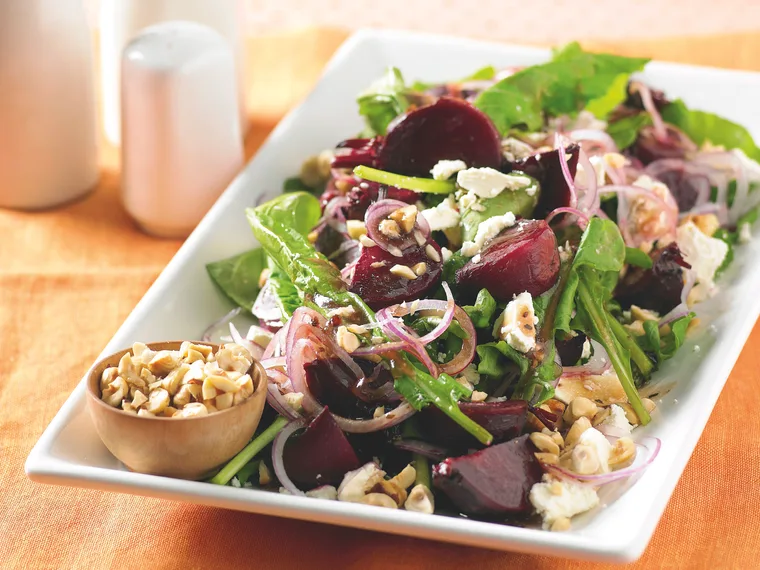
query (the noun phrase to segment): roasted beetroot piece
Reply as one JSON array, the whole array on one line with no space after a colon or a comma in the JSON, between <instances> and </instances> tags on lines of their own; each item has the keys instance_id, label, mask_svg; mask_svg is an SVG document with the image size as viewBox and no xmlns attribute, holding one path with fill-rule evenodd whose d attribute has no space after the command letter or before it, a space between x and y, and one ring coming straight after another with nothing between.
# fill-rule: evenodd
<instances>
[{"instance_id":1,"label":"roasted beetroot piece","mask_svg":"<svg viewBox=\"0 0 760 570\"><path fill-rule=\"evenodd\" d=\"M560 262L555 235L544 220L520 220L491 241L482 251L478 263L470 261L456 272L456 284L464 291L474 295L482 288L486 288L497 300L510 301L514 295L527 291L534 296L538 296L552 287L556 282L559 274Z\"/></svg>"},{"instance_id":2,"label":"roasted beetroot piece","mask_svg":"<svg viewBox=\"0 0 760 570\"><path fill-rule=\"evenodd\" d=\"M447 459L433 467L433 483L438 489L442 490L462 513L492 518L519 515L529 512L531 508L528 497L531 487L542 479L543 470L534 455L536 451L527 434L513 440L490 447L469 455Z\"/></svg>"},{"instance_id":3,"label":"roasted beetroot piece","mask_svg":"<svg viewBox=\"0 0 760 570\"><path fill-rule=\"evenodd\" d=\"M332 169L352 169L360 165L367 165L371 166L375 164L377 152L384 138L378 136L371 139L350 139L343 141L337 145L331 165Z\"/></svg>"},{"instance_id":4,"label":"roasted beetroot piece","mask_svg":"<svg viewBox=\"0 0 760 570\"><path fill-rule=\"evenodd\" d=\"M304 366L307 384L313 396L322 404L329 407L338 415L350 417L369 417L376 406L369 405L357 397L357 386L362 382L363 378L357 377L340 358L327 358L325 359L317 359Z\"/></svg>"},{"instance_id":5,"label":"roasted beetroot piece","mask_svg":"<svg viewBox=\"0 0 760 570\"><path fill-rule=\"evenodd\" d=\"M689 152L696 151L697 147L691 139L679 129L671 125L665 125L666 136L658 136L653 126L646 126L641 129L636 140L630 150L633 155L646 165L656 160L663 159L683 159Z\"/></svg>"},{"instance_id":6,"label":"roasted beetroot piece","mask_svg":"<svg viewBox=\"0 0 760 570\"><path fill-rule=\"evenodd\" d=\"M463 413L490 432L494 437L494 443L499 443L519 436L525 424L528 407L527 402L520 400L507 400L499 402L460 402L459 406ZM449 449L465 451L469 449L482 447L477 440L437 408L430 405L417 415L419 428L425 440L444 446Z\"/></svg>"},{"instance_id":7,"label":"roasted beetroot piece","mask_svg":"<svg viewBox=\"0 0 760 570\"><path fill-rule=\"evenodd\" d=\"M559 428L560 418L558 415L540 408L531 406L530 411L546 428L552 431Z\"/></svg>"},{"instance_id":8,"label":"roasted beetroot piece","mask_svg":"<svg viewBox=\"0 0 760 570\"><path fill-rule=\"evenodd\" d=\"M305 489L328 484L339 484L346 472L356 469L361 465L355 452L346 437L330 414L328 408L324 408L314 419L302 435L288 441L284 451L284 463L287 473L294 482Z\"/></svg>"},{"instance_id":9,"label":"roasted beetroot piece","mask_svg":"<svg viewBox=\"0 0 760 570\"><path fill-rule=\"evenodd\" d=\"M415 204L421 195L413 191L379 184L380 183L365 181L357 182L356 184L347 195L349 203L346 213L347 219L363 220L367 210L372 203L380 199L381 197L396 200L410 204Z\"/></svg>"},{"instance_id":10,"label":"roasted beetroot piece","mask_svg":"<svg viewBox=\"0 0 760 570\"><path fill-rule=\"evenodd\" d=\"M539 201L533 214L535 218L543 218L554 209L571 205L571 191L567 184L561 168L559 150L554 150L532 155L524 159L511 163L511 169L521 171L537 179L540 183L541 191ZM576 172L580 147L577 143L566 147L565 153L570 156L567 163L570 174L574 179Z\"/></svg>"},{"instance_id":11,"label":"roasted beetroot piece","mask_svg":"<svg viewBox=\"0 0 760 570\"><path fill-rule=\"evenodd\" d=\"M575 336L567 339L557 340L556 345L557 352L564 367L565 366L572 366L580 360L582 353L584 343L586 339L586 334L580 333Z\"/></svg>"},{"instance_id":12,"label":"roasted beetroot piece","mask_svg":"<svg viewBox=\"0 0 760 570\"><path fill-rule=\"evenodd\" d=\"M362 248L362 252L352 274L349 289L360 296L372 309L377 310L401 302L422 298L439 281L442 271L440 247L430 239L426 245L409 248L403 252L403 257L397 257L377 246ZM402 265L411 268L420 263L425 263L425 272L413 279L391 270L395 265ZM438 253L436 260L431 258L425 250L428 244Z\"/></svg>"},{"instance_id":13,"label":"roasted beetroot piece","mask_svg":"<svg viewBox=\"0 0 760 570\"><path fill-rule=\"evenodd\" d=\"M481 111L465 101L447 97L443 97L431 105L418 108L394 120L389 127L385 139L377 151L376 163L378 168L392 172L406 175L428 177L433 166L441 159L462 160L470 167L486 167L499 168L502 162L500 136L490 119Z\"/></svg>"},{"instance_id":14,"label":"roasted beetroot piece","mask_svg":"<svg viewBox=\"0 0 760 570\"><path fill-rule=\"evenodd\" d=\"M675 241L664 248L654 250L650 255L653 262L652 268L647 270L631 266L618 284L614 296L620 303L622 307L627 309L634 304L642 308L656 311L661 314L665 314L679 304L683 285L683 270L691 267L684 259Z\"/></svg>"},{"instance_id":15,"label":"roasted beetroot piece","mask_svg":"<svg viewBox=\"0 0 760 570\"><path fill-rule=\"evenodd\" d=\"M711 193L710 168L704 165L686 162L680 159L661 159L650 163L646 168L645 173L664 183L669 189L678 205L679 211L690 211L697 203L702 204L708 201Z\"/></svg>"}]
</instances>

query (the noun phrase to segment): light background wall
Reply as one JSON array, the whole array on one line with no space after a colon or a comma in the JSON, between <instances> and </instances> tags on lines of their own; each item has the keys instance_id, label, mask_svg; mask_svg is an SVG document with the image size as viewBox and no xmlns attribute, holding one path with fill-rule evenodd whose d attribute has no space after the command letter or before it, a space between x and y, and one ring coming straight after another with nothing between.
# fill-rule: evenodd
<instances>
[{"instance_id":1,"label":"light background wall","mask_svg":"<svg viewBox=\"0 0 760 570\"><path fill-rule=\"evenodd\" d=\"M315 25L324 25L352 28L368 26L418 30L513 42L551 44L577 39L647 38L760 30L760 0L241 0L246 5L246 28L249 34L263 34ZM97 20L98 0L84 0L93 23Z\"/></svg>"}]
</instances>

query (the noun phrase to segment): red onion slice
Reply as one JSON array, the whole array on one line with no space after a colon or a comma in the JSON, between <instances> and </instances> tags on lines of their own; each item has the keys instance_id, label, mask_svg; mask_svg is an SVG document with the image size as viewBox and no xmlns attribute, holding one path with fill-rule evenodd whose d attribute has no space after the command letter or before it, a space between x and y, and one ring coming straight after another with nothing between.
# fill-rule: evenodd
<instances>
[{"instance_id":1,"label":"red onion slice","mask_svg":"<svg viewBox=\"0 0 760 570\"><path fill-rule=\"evenodd\" d=\"M396 238L391 238L382 233L379 228L380 224L398 209L409 207L408 203L390 199L382 199L370 205L365 215L365 223L368 237L374 241L377 246L397 257L403 257L403 251L413 247L420 247L415 234L420 231L426 242L430 234L429 225L423 216L418 213L414 227L411 231Z\"/></svg>"},{"instance_id":2,"label":"red onion slice","mask_svg":"<svg viewBox=\"0 0 760 570\"><path fill-rule=\"evenodd\" d=\"M667 130L663 120L657 109L652 97L651 92L648 86L641 82L634 82L632 85L632 91L639 91L644 108L649 114L652 120L655 137L661 141L667 141Z\"/></svg>"},{"instance_id":3,"label":"red onion slice","mask_svg":"<svg viewBox=\"0 0 760 570\"><path fill-rule=\"evenodd\" d=\"M412 416L415 412L414 408L407 402L403 402L398 406L391 410L376 418L368 419L352 419L332 414L335 421L342 430L349 433L368 433L383 430L389 428L402 422Z\"/></svg>"},{"instance_id":4,"label":"red onion slice","mask_svg":"<svg viewBox=\"0 0 760 570\"><path fill-rule=\"evenodd\" d=\"M658 455L661 448L661 442L658 438L650 437L645 437L635 443L637 448L637 454L633 464L629 467L608 473L593 475L582 475L578 474L556 465L545 465L544 469L548 472L563 478L566 478L597 487L634 476L642 473L645 469L651 465ZM640 460L642 449L647 452L643 459ZM607 436L613 440L619 438Z\"/></svg>"},{"instance_id":5,"label":"red onion slice","mask_svg":"<svg viewBox=\"0 0 760 570\"><path fill-rule=\"evenodd\" d=\"M297 488L287 474L284 464L284 452L287 441L295 432L308 426L308 422L304 419L300 419L287 424L276 436L273 443L272 452L273 467L277 478L282 486L291 494L297 496L306 496L304 492Z\"/></svg>"},{"instance_id":6,"label":"red onion slice","mask_svg":"<svg viewBox=\"0 0 760 570\"><path fill-rule=\"evenodd\" d=\"M579 221L582 221L584 225L588 223L589 217L581 211L577 209L569 207L561 207L553 210L546 216L545 220L548 225L556 216L564 213L571 214L578 217Z\"/></svg>"},{"instance_id":7,"label":"red onion slice","mask_svg":"<svg viewBox=\"0 0 760 570\"><path fill-rule=\"evenodd\" d=\"M689 314L691 312L687 302L688 296L696 282L696 271L692 269L688 270L684 269L684 283L681 294L681 302L659 320L658 326L662 326L670 323Z\"/></svg>"},{"instance_id":8,"label":"red onion slice","mask_svg":"<svg viewBox=\"0 0 760 570\"><path fill-rule=\"evenodd\" d=\"M558 154L561 170L567 185L570 192L570 202L569 207L573 208L577 208L578 201L577 197L577 193L574 180L571 174L567 163L567 159L564 151L565 147L562 136L559 132L555 134L555 148L561 151L556 154Z\"/></svg>"},{"instance_id":9,"label":"red onion slice","mask_svg":"<svg viewBox=\"0 0 760 570\"><path fill-rule=\"evenodd\" d=\"M561 377L572 377L592 375L600 375L607 371L611 366L610 359L604 347L595 341L591 341L593 348L593 354L586 364L579 366L567 366L563 367Z\"/></svg>"},{"instance_id":10,"label":"red onion slice","mask_svg":"<svg viewBox=\"0 0 760 570\"><path fill-rule=\"evenodd\" d=\"M580 143L583 150L588 152L586 148L591 145L584 145L581 143L588 141L595 143L601 144L601 148L598 153L591 154L600 154L618 152L618 148L610 135L604 131L596 129L576 129L568 133L569 138L574 141Z\"/></svg>"},{"instance_id":11,"label":"red onion slice","mask_svg":"<svg viewBox=\"0 0 760 570\"><path fill-rule=\"evenodd\" d=\"M627 245L637 247L644 241L653 241L666 235L671 235L675 236L678 219L678 208L674 201L670 204L653 192L639 186L631 185L606 185L599 189L599 193L613 193L618 194L618 224ZM628 227L629 210L630 206L628 198L632 196L641 196L654 202L659 210L666 216L667 223L663 233L653 234L632 234Z\"/></svg>"},{"instance_id":12,"label":"red onion slice","mask_svg":"<svg viewBox=\"0 0 760 570\"><path fill-rule=\"evenodd\" d=\"M248 339L243 337L239 332L234 323L230 322L229 325L230 331L233 341L237 344L246 348L251 355L256 360L261 360L264 350L262 347Z\"/></svg>"},{"instance_id":13,"label":"red onion slice","mask_svg":"<svg viewBox=\"0 0 760 570\"><path fill-rule=\"evenodd\" d=\"M202 334L201 339L204 342L211 342L215 332L226 325L241 312L241 307L236 307L219 319L208 326Z\"/></svg>"},{"instance_id":14,"label":"red onion slice","mask_svg":"<svg viewBox=\"0 0 760 570\"><path fill-rule=\"evenodd\" d=\"M590 161L587 154L581 148L578 159L580 166L582 166L585 174L586 184L582 197L578 198L578 209L585 213L594 212L600 208L600 196L598 191L597 176L596 169ZM578 189L576 186L576 193Z\"/></svg>"}]
</instances>

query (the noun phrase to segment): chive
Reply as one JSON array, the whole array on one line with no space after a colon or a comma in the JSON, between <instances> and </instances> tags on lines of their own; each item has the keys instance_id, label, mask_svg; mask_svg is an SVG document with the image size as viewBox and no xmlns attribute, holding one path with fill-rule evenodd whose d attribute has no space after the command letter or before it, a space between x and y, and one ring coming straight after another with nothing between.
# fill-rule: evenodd
<instances>
[{"instance_id":1,"label":"chive","mask_svg":"<svg viewBox=\"0 0 760 570\"><path fill-rule=\"evenodd\" d=\"M391 173L362 165L358 166L354 169L354 174L362 179L389 185L422 193L441 194L449 194L455 191L456 187L454 181L444 181L425 178L413 177Z\"/></svg>"},{"instance_id":2,"label":"chive","mask_svg":"<svg viewBox=\"0 0 760 570\"><path fill-rule=\"evenodd\" d=\"M279 416L274 421L268 428L255 438L223 467L209 482L214 484L225 485L266 446L273 441L275 437L289 422L286 418Z\"/></svg>"}]
</instances>

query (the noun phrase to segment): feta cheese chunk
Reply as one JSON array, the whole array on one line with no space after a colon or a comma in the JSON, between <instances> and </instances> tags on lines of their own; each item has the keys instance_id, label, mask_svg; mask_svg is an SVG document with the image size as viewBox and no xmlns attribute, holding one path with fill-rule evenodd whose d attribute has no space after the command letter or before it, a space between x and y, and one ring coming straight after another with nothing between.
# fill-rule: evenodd
<instances>
[{"instance_id":1,"label":"feta cheese chunk","mask_svg":"<svg viewBox=\"0 0 760 570\"><path fill-rule=\"evenodd\" d=\"M531 185L531 179L524 176L502 173L490 167L485 168L471 168L457 172L457 184L463 189L474 193L481 198L492 198L496 196L506 189L515 190Z\"/></svg>"},{"instance_id":2,"label":"feta cheese chunk","mask_svg":"<svg viewBox=\"0 0 760 570\"><path fill-rule=\"evenodd\" d=\"M454 253L452 251L445 247L441 247L441 255L444 263L448 261Z\"/></svg>"},{"instance_id":3,"label":"feta cheese chunk","mask_svg":"<svg viewBox=\"0 0 760 570\"><path fill-rule=\"evenodd\" d=\"M568 480L560 480L554 479L549 475L544 475L542 482L534 484L529 494L529 499L535 510L543 517L543 527L548 530L556 520L564 518L569 519L576 515L596 507L599 503L599 498L596 491L593 487Z\"/></svg>"},{"instance_id":4,"label":"feta cheese chunk","mask_svg":"<svg viewBox=\"0 0 760 570\"><path fill-rule=\"evenodd\" d=\"M724 261L728 251L728 245L722 240L705 235L693 222L689 221L677 228L676 241L686 260L692 267L691 271L696 272L697 284L690 295L690 300L698 302L707 298L714 292L715 286L714 279L715 273Z\"/></svg>"},{"instance_id":5,"label":"feta cheese chunk","mask_svg":"<svg viewBox=\"0 0 760 570\"><path fill-rule=\"evenodd\" d=\"M610 471L609 462L610 455L612 450L612 446L604 435L598 430L594 428L589 428L582 433L573 451L577 451L579 447L587 447L595 453L599 463L599 468L598 472L602 473L606 473Z\"/></svg>"},{"instance_id":6,"label":"feta cheese chunk","mask_svg":"<svg viewBox=\"0 0 760 570\"><path fill-rule=\"evenodd\" d=\"M461 251L462 255L468 257L472 257L479 253L485 244L496 236L504 229L513 226L516 222L515 214L508 212L501 216L494 216L480 223L473 241L465 241L462 246Z\"/></svg>"},{"instance_id":7,"label":"feta cheese chunk","mask_svg":"<svg viewBox=\"0 0 760 570\"><path fill-rule=\"evenodd\" d=\"M582 348L581 361L587 361L592 355L592 349L590 341L587 337L583 343Z\"/></svg>"},{"instance_id":8,"label":"feta cheese chunk","mask_svg":"<svg viewBox=\"0 0 760 570\"><path fill-rule=\"evenodd\" d=\"M630 434L635 427L629 423L624 410L622 407L616 404L612 404L610 407L610 413L601 423L604 425L611 426L628 434Z\"/></svg>"},{"instance_id":9,"label":"feta cheese chunk","mask_svg":"<svg viewBox=\"0 0 760 570\"><path fill-rule=\"evenodd\" d=\"M508 303L503 313L499 333L500 338L508 343L511 347L520 352L526 353L534 349L536 345L536 327L538 320L535 315L531 294L527 292L523 292Z\"/></svg>"},{"instance_id":10,"label":"feta cheese chunk","mask_svg":"<svg viewBox=\"0 0 760 570\"><path fill-rule=\"evenodd\" d=\"M431 170L432 177L436 180L446 180L458 172L467 169L467 166L463 160L440 160L435 164Z\"/></svg>"},{"instance_id":11,"label":"feta cheese chunk","mask_svg":"<svg viewBox=\"0 0 760 570\"><path fill-rule=\"evenodd\" d=\"M432 231L442 230L457 227L460 222L460 213L456 210L453 195L449 195L448 197L435 207L423 210L421 214L428 223Z\"/></svg>"},{"instance_id":12,"label":"feta cheese chunk","mask_svg":"<svg viewBox=\"0 0 760 570\"><path fill-rule=\"evenodd\" d=\"M512 162L526 158L531 155L534 151L533 147L526 143L516 138L510 137L503 139L501 143L502 153L506 160Z\"/></svg>"}]
</instances>

